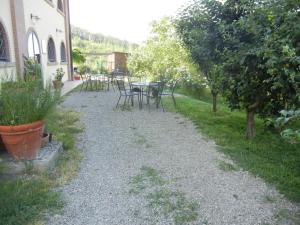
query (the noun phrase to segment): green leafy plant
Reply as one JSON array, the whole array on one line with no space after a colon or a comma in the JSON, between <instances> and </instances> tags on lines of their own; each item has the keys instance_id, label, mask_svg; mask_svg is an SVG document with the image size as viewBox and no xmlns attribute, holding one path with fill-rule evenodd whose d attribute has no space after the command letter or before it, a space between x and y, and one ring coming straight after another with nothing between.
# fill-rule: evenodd
<instances>
[{"instance_id":1,"label":"green leafy plant","mask_svg":"<svg viewBox=\"0 0 300 225\"><path fill-rule=\"evenodd\" d=\"M46 85L46 87L41 86L40 79L34 80L25 81L20 79L16 81L6 81L1 85L0 102L0 125L17 125L29 123L40 120L45 118L45 117L49 111L55 104L59 98L59 92L53 92L50 85Z\"/></svg>"},{"instance_id":2,"label":"green leafy plant","mask_svg":"<svg viewBox=\"0 0 300 225\"><path fill-rule=\"evenodd\" d=\"M277 119L275 123L277 128L281 129L282 130L281 133L282 137L289 140L293 143L298 142L300 142L300 129L298 128L293 129L293 128L290 127L292 122L299 121L300 117L300 109L296 110L288 110L290 111L285 110L281 110L280 112L281 116L278 118Z\"/></svg>"},{"instance_id":3,"label":"green leafy plant","mask_svg":"<svg viewBox=\"0 0 300 225\"><path fill-rule=\"evenodd\" d=\"M88 72L91 71L90 67L86 65L80 65L78 68L78 73L81 75L83 75Z\"/></svg>"},{"instance_id":4,"label":"green leafy plant","mask_svg":"<svg viewBox=\"0 0 300 225\"><path fill-rule=\"evenodd\" d=\"M61 81L65 73L63 69L62 68L58 68L57 70L56 68L55 79L55 80L60 81Z\"/></svg>"},{"instance_id":5,"label":"green leafy plant","mask_svg":"<svg viewBox=\"0 0 300 225\"><path fill-rule=\"evenodd\" d=\"M39 64L34 60L30 58L23 56L24 66L24 80L29 81L33 79L37 79L42 80L42 75L41 68L40 64Z\"/></svg>"},{"instance_id":6,"label":"green leafy plant","mask_svg":"<svg viewBox=\"0 0 300 225\"><path fill-rule=\"evenodd\" d=\"M81 49L76 48L74 49L72 49L72 58L74 63L79 64L84 63L86 60L85 56L83 54L80 50Z\"/></svg>"}]
</instances>

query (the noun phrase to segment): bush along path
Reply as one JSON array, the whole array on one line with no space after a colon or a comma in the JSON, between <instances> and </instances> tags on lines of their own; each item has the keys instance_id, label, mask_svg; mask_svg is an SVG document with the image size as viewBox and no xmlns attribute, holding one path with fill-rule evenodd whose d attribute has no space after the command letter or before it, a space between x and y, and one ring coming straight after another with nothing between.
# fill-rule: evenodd
<instances>
[{"instance_id":1,"label":"bush along path","mask_svg":"<svg viewBox=\"0 0 300 225\"><path fill-rule=\"evenodd\" d=\"M186 224L240 225L261 224L298 224L298 206L290 202L272 186L267 184L262 180L241 169L228 158L217 150L215 143L200 135L193 123L177 114L173 113L163 112L154 108L139 110L136 103L133 108L129 107L114 109L115 104L118 97L116 92L75 92L67 97L63 105L81 113L81 121L85 126L80 145L84 147L84 158L81 163L79 173L70 183L59 189L66 204L63 212L49 217L48 225L69 224L75 225L84 224L126 225L155 224L160 225L173 224L177 225Z\"/></svg>"}]
</instances>

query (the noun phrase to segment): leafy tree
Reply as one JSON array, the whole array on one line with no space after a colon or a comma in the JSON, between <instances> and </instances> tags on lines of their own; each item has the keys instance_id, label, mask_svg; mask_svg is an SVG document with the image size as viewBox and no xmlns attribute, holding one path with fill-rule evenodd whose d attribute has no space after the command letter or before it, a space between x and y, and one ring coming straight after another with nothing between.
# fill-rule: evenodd
<instances>
[{"instance_id":1,"label":"leafy tree","mask_svg":"<svg viewBox=\"0 0 300 225\"><path fill-rule=\"evenodd\" d=\"M229 0L224 4L222 24L224 42L226 47L225 56L226 58L224 67L227 75L227 95L230 106L233 109L245 108L247 113L247 129L246 133L247 137L255 137L254 118L255 112L264 118L278 114L279 110L283 108L299 107L299 83L295 79L299 74L300 63L299 58L299 49L297 54L297 45L299 34L299 16L298 10L300 5L293 1L277 0L267 1L237 1Z\"/></svg>"},{"instance_id":2,"label":"leafy tree","mask_svg":"<svg viewBox=\"0 0 300 225\"><path fill-rule=\"evenodd\" d=\"M222 41L222 37L219 28L219 24L220 20L222 3L210 0L206 0L204 1L195 1L182 10L177 19L176 24L177 31L180 37L189 51L194 62L198 65L205 76L211 91L213 104L213 111L217 112L217 96L221 89L221 84L223 79L222 66L221 66L223 58L221 53L224 47Z\"/></svg>"},{"instance_id":3,"label":"leafy tree","mask_svg":"<svg viewBox=\"0 0 300 225\"><path fill-rule=\"evenodd\" d=\"M225 77L223 85L228 102L231 109L245 109L247 114L247 123L246 136L250 138L255 136L254 116L257 112L262 118L276 115L281 108L299 108L299 70L300 66L299 53L299 0L271 0L267 1L261 0L228 0L223 4L215 0L203 0L192 3L192 9L188 8L182 13L179 25L179 31L184 38L187 34L181 30L185 30L186 19L193 35L187 36L185 43L192 44L190 48L193 54L200 57L193 57L203 64L210 64L201 60L211 57L210 62L222 67ZM202 30L209 30L204 32L196 28L203 24ZM213 26L206 25L213 24Z\"/></svg>"},{"instance_id":4,"label":"leafy tree","mask_svg":"<svg viewBox=\"0 0 300 225\"><path fill-rule=\"evenodd\" d=\"M130 56L128 64L130 69L133 74L142 76L146 76L152 79L157 80L161 80L163 79L170 80L179 78L182 74L182 72L192 67L188 54L186 50L181 44L176 34L175 29L172 22L170 18L166 17L158 21L152 22L152 27L151 35L144 45L141 46Z\"/></svg>"}]
</instances>

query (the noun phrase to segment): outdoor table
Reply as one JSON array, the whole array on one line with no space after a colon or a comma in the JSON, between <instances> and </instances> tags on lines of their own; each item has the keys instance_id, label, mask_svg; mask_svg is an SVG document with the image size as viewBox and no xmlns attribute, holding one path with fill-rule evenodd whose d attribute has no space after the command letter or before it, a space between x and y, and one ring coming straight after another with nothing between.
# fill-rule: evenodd
<instances>
[{"instance_id":1,"label":"outdoor table","mask_svg":"<svg viewBox=\"0 0 300 225\"><path fill-rule=\"evenodd\" d=\"M139 87L140 89L138 97L139 104L139 108L142 109L143 97L143 91L145 87L149 87L149 88L158 86L158 83L156 82L134 82L130 83L131 85L132 86Z\"/></svg>"}]
</instances>

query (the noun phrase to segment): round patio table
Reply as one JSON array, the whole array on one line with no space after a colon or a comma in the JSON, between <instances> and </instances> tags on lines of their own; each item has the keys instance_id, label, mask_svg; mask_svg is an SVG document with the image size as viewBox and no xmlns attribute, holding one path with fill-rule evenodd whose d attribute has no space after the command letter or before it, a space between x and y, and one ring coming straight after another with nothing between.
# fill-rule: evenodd
<instances>
[{"instance_id":1,"label":"round patio table","mask_svg":"<svg viewBox=\"0 0 300 225\"><path fill-rule=\"evenodd\" d=\"M151 87L155 87L158 86L158 82L134 82L130 83L131 85L132 86L139 87L140 89L138 97L139 103L139 108L142 109L143 97L144 88L148 87L150 89Z\"/></svg>"}]
</instances>

